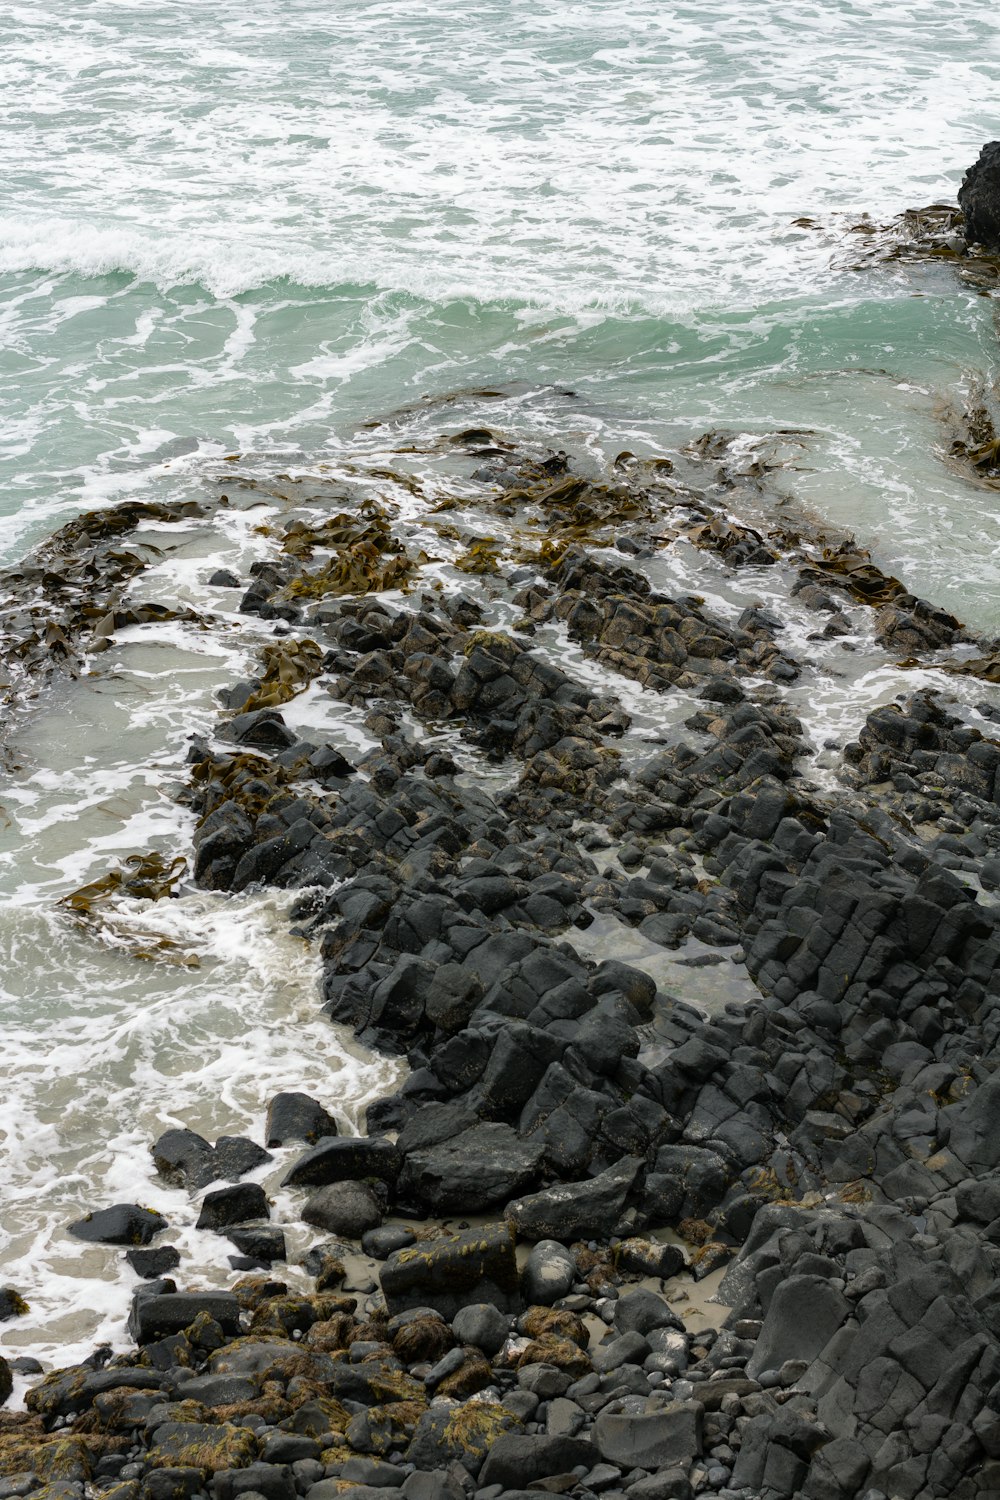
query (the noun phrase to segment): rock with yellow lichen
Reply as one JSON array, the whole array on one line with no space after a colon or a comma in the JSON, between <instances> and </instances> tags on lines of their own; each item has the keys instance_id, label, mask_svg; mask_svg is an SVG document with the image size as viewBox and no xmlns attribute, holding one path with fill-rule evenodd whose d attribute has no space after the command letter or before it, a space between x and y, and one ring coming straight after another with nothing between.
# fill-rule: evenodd
<instances>
[{"instance_id":1,"label":"rock with yellow lichen","mask_svg":"<svg viewBox=\"0 0 1000 1500\"><path fill-rule=\"evenodd\" d=\"M504 1433L515 1433L523 1430L521 1422L510 1410L498 1404L471 1400L455 1408L433 1407L420 1419L406 1454L407 1460L422 1470L442 1468L455 1460L471 1473L476 1476L494 1442Z\"/></svg>"},{"instance_id":2,"label":"rock with yellow lichen","mask_svg":"<svg viewBox=\"0 0 1000 1500\"><path fill-rule=\"evenodd\" d=\"M258 1454L258 1440L249 1429L228 1424L211 1425L199 1423L181 1423L167 1422L156 1429L146 1458L150 1466L156 1468L191 1468L213 1473L224 1469L243 1468L252 1463Z\"/></svg>"},{"instance_id":3,"label":"rock with yellow lichen","mask_svg":"<svg viewBox=\"0 0 1000 1500\"><path fill-rule=\"evenodd\" d=\"M407 1445L426 1410L426 1404L421 1401L400 1401L372 1407L352 1417L347 1427L345 1435L348 1443L355 1452L380 1456Z\"/></svg>"},{"instance_id":4,"label":"rock with yellow lichen","mask_svg":"<svg viewBox=\"0 0 1000 1500\"><path fill-rule=\"evenodd\" d=\"M450 1321L461 1307L474 1303L489 1302L505 1311L517 1311L520 1306L519 1280L512 1232L507 1226L493 1224L474 1231L417 1244L398 1251L389 1257L381 1271L382 1290L391 1315L422 1305L434 1308Z\"/></svg>"}]
</instances>

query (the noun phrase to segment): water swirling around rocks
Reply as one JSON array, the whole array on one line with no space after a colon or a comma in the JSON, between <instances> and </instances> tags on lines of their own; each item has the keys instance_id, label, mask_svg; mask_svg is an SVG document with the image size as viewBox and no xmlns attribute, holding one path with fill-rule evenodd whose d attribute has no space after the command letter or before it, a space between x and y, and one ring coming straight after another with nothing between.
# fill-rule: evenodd
<instances>
[{"instance_id":1,"label":"water swirling around rocks","mask_svg":"<svg viewBox=\"0 0 1000 1500\"><path fill-rule=\"evenodd\" d=\"M32 659L36 683L75 681L79 697L100 698L103 685L139 679L154 653L195 635L215 686L228 663L221 713L207 699L194 735L190 707L174 720L169 804L194 845L193 883L150 857L78 891L66 910L83 924L84 939L118 955L120 973L151 962L183 1005L185 1048L205 1048L192 1029L202 990L185 963L214 957L196 914L229 910L220 937L272 889L300 893L284 919L316 946L328 1019L319 1097L330 1099L329 1057L344 1079L349 1027L374 1057L405 1055L412 1072L399 1093L365 1052L353 1056L352 1120L374 1134L320 1142L286 1173L289 1152L251 1167L252 1182L211 1193L195 1213L183 1185L166 1189L130 1155L121 1181L144 1175L189 1266L207 1286L226 1282L212 1224L226 1233L238 1196L267 1186L304 1274L321 1275L311 1299L249 1281L235 1298L174 1303L173 1281L140 1292L129 1327L147 1347L200 1310L220 1326L203 1348L194 1332L192 1389L254 1419L254 1441L185 1404L164 1413L140 1469L244 1467L268 1452L270 1426L293 1415L298 1396L264 1401L253 1381L215 1388L242 1357L208 1352L242 1329L286 1339L294 1324L324 1354L354 1338L399 1341L407 1307L435 1305L449 1322L463 1312L447 1273L450 1240L432 1239L420 1255L402 1247L380 1270L388 1309L377 1295L358 1309L370 1260L353 1273L304 1253L313 1224L351 1239L386 1213L408 1222L500 1217L528 1241L575 1245L576 1275L563 1319L607 1307L617 1339L590 1354L525 1315L520 1340L491 1362L466 1352L425 1378L459 1402L494 1390L499 1424L443 1439L416 1375L428 1369L424 1343L405 1355L410 1375L373 1354L344 1382L336 1364L321 1378L359 1407L324 1407L320 1466L298 1477L353 1476L352 1455L403 1454L420 1469L457 1455L485 1483L541 1474L556 1459L531 1425L511 1446L531 1406L513 1366L555 1368L556 1389L581 1399L583 1450L628 1478L709 1452L737 1493L753 1492L778 1451L796 1486L831 1471L885 1478L921 1453L885 1444L856 1352L891 1296L893 1315L871 1354L895 1369L899 1406L915 1422L955 1358L968 1370L966 1458L947 1461L972 1486L991 1473L985 1413L994 1336L995 1247L980 1204L992 1165L997 747L994 642L912 594L845 536L777 504L772 483L803 435L777 434L749 454L742 439L708 433L683 451L596 461L520 440L495 420L522 398L470 397L480 420L410 442L413 416L337 470L278 472L267 461L220 463L213 478L217 498L182 513L119 512L114 554L140 560L111 611L87 611L59 574L9 574L12 630L48 613L60 650ZM35 1421L69 1423L93 1456L107 1454L100 1424L142 1421L161 1395L105 1399L107 1386L85 1372L48 1381L28 1395ZM159 1122L198 1128L212 1096L216 1134L248 1118L226 1050L193 1070L183 1054L176 1111ZM672 1296L735 1259L720 1289L733 1314L721 1332L677 1316L629 1280L672 1287ZM477 1230L462 1253L486 1256L466 1296L518 1309L510 1230ZM700 1382L726 1370L729 1426L714 1423ZM281 1053L244 1029L238 1045L252 1067L280 1064ZM98 545L114 510L71 524L76 549ZM794 1380L799 1391L793 1449L780 1402L765 1393ZM685 972L713 971L709 1000L692 1005ZM829 735L833 704L853 715L852 737ZM618 1410L620 1368L646 1405ZM22 756L46 698L10 742ZM923 1329L930 1305L941 1315L933 1359ZM647 1236L671 1227L687 1243L682 1253ZM244 576L217 570L221 537ZM124 1354L114 1382L143 1382ZM147 814L129 830L165 840ZM620 1237L629 1248L602 1260L600 1244ZM50 1462L38 1431L31 1463Z\"/></svg>"}]
</instances>

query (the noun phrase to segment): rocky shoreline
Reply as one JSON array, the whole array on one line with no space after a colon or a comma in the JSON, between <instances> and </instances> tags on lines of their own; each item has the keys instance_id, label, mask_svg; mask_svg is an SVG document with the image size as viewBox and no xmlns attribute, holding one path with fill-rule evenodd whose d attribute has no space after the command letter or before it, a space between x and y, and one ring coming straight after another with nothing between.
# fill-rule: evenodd
<instances>
[{"instance_id":1,"label":"rocky shoreline","mask_svg":"<svg viewBox=\"0 0 1000 1500\"><path fill-rule=\"evenodd\" d=\"M384 483L411 489L421 522L343 484L297 497L250 575L209 580L274 631L256 676L227 690L214 735L191 743L185 797L197 820L192 877L204 890L237 893L265 884L300 892L292 919L321 955L326 1013L370 1047L407 1059L406 1083L369 1109L367 1136L342 1136L322 1104L295 1093L273 1100L262 1139L306 1148L283 1179L323 1239L306 1260L316 1291L291 1291L277 1272L287 1250L262 1188L241 1180L267 1157L255 1142L171 1130L152 1146L158 1172L202 1197L199 1222L235 1243L234 1286L224 1293L176 1283L165 1221L136 1204L98 1210L71 1228L85 1238L122 1245L146 1282L134 1295L131 1350L46 1376L27 1394L27 1412L0 1415L0 1498L175 1500L403 1495L406 1500L510 1500L528 1491L642 1500L988 1496L1000 1491L1000 750L994 731L1000 649L880 571L861 548L802 519L768 522L767 465L716 433L667 460L621 455L599 476L556 452L480 426L444 434L437 449L449 484L432 494L400 467ZM144 567L142 527L192 516L132 505L72 522L7 583L6 639L33 685L82 661L125 624L171 618L171 605L131 604L124 591ZM817 672L785 628L791 615L811 621L814 650L855 652L862 638L900 659L900 699L869 714L855 740L825 748L827 778L791 700ZM598 929L714 975L720 999L708 1015L587 936ZM283 709L307 689L359 713L376 748L356 760L292 727ZM656 580L661 561L703 555L768 597L735 613ZM170 898L182 870L154 853L68 899L80 918L109 898ZM636 733L626 698L641 692L679 704L676 733ZM684 1289L719 1283L717 1328L685 1316ZM957 680L983 682L975 709L944 690ZM906 687L918 667L937 669L942 690ZM737 980L752 999L724 1000Z\"/></svg>"}]
</instances>

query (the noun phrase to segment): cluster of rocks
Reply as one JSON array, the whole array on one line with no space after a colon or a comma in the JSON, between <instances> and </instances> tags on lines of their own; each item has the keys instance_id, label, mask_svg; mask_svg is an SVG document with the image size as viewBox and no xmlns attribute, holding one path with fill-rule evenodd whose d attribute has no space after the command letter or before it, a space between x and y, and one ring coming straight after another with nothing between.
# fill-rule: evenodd
<instances>
[{"instance_id":1,"label":"cluster of rocks","mask_svg":"<svg viewBox=\"0 0 1000 1500\"><path fill-rule=\"evenodd\" d=\"M28 1395L29 1418L0 1437L0 1497L51 1488L45 1500L77 1500L86 1481L122 1500L363 1495L492 1500L526 1491L676 1500L700 1493L751 1500L976 1497L1000 1490L1000 1078L995 1062L1000 990L1000 751L986 703L976 716L925 691L868 716L832 795L808 780L809 745L782 693L810 671L786 649L774 607L750 606L732 622L694 596L657 593L641 568L669 524L698 515L696 542L731 568L767 568L828 641L858 633L844 597L870 607L871 639L926 658L969 642L958 623L884 576L857 548L816 555L743 525L671 482L590 486L569 473L562 455L524 457L481 432L462 435L487 505L511 516L534 504L555 529L548 551L491 566L479 596L307 600L298 553L256 567L242 606L285 632L257 678L230 691L216 737L191 745L189 801L198 817L194 877L207 889L236 892L265 883L300 891L292 920L320 948L327 1013L372 1046L408 1059L402 1089L369 1107L365 1137L342 1137L322 1107L297 1095L274 1102L265 1134L268 1149L307 1142L283 1184L301 1192L301 1221L329 1235L310 1264L315 1293L252 1276L225 1293L196 1294L156 1280L136 1292L133 1353L49 1377ZM288 1253L261 1187L239 1180L268 1159L255 1143L170 1130L153 1148L158 1171L204 1196L198 1224L230 1236L236 1270L269 1267ZM693 940L707 962L754 980L757 999L703 1014L633 964L588 956L588 929L601 920L633 928L653 948L676 952ZM589 662L650 691L695 699L683 728L637 749L621 698L576 680L542 643L544 628L562 627ZM364 713L376 747L351 764L333 744L296 733L280 708L305 683ZM142 1275L175 1270L155 1215L121 1204L72 1226L82 1236L124 1245ZM724 1269L718 1330L697 1330L678 1317L680 1290ZM378 1287L344 1285L343 1241L377 1262ZM626 516L625 563L587 547ZM433 1226L440 1218L477 1215L488 1222L454 1238Z\"/></svg>"}]
</instances>

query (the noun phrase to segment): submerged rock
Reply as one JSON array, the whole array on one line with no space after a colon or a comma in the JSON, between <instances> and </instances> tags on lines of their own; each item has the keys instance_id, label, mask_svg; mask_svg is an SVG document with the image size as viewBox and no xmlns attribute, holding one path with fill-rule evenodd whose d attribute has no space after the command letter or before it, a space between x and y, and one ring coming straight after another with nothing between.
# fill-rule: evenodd
<instances>
[{"instance_id":1,"label":"submerged rock","mask_svg":"<svg viewBox=\"0 0 1000 1500\"><path fill-rule=\"evenodd\" d=\"M967 240L981 244L988 249L1000 251L1000 140L985 143L976 162L967 170L958 193L958 202L965 215Z\"/></svg>"}]
</instances>

